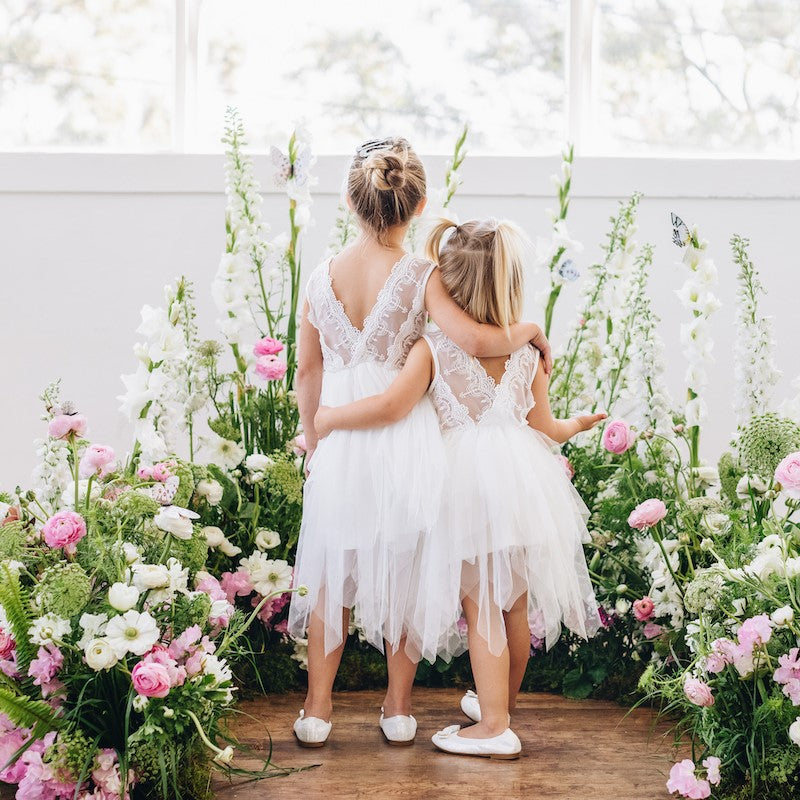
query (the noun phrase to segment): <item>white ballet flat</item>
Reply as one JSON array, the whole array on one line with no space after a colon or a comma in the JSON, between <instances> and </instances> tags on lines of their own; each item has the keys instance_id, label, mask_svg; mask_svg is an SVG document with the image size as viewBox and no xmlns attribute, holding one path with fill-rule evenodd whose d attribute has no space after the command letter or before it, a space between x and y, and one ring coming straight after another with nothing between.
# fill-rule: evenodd
<instances>
[{"instance_id":1,"label":"white ballet flat","mask_svg":"<svg viewBox=\"0 0 800 800\"><path fill-rule=\"evenodd\" d=\"M299 744L304 747L312 748L321 747L325 744L332 729L332 723L316 717L306 717L303 709L301 709L298 716L293 725L293 730Z\"/></svg>"},{"instance_id":2,"label":"white ballet flat","mask_svg":"<svg viewBox=\"0 0 800 800\"><path fill-rule=\"evenodd\" d=\"M415 739L417 728L417 723L415 717L408 715L396 715L388 718L384 716L383 708L381 708L381 714L379 722L380 727L388 743L394 746L405 746L412 745Z\"/></svg>"},{"instance_id":3,"label":"white ballet flat","mask_svg":"<svg viewBox=\"0 0 800 800\"><path fill-rule=\"evenodd\" d=\"M432 742L438 749L452 754L476 756L508 760L519 758L521 750L521 742L515 733L509 728L498 736L482 739L466 738L458 735L461 726L455 725L447 727L432 736Z\"/></svg>"},{"instance_id":4,"label":"white ballet flat","mask_svg":"<svg viewBox=\"0 0 800 800\"><path fill-rule=\"evenodd\" d=\"M460 702L460 706L463 713L470 719L475 722L481 722L481 711L478 696L474 690L468 690L462 698Z\"/></svg>"}]
</instances>

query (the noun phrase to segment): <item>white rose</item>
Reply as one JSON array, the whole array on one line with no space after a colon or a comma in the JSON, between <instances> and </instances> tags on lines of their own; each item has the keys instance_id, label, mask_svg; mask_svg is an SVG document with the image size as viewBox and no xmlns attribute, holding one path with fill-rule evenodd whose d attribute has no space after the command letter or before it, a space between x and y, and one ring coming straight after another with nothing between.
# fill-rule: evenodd
<instances>
[{"instance_id":1,"label":"white rose","mask_svg":"<svg viewBox=\"0 0 800 800\"><path fill-rule=\"evenodd\" d=\"M106 638L98 638L90 641L85 648L85 659L88 666L95 671L106 670L114 666L118 662L118 657Z\"/></svg>"},{"instance_id":2,"label":"white rose","mask_svg":"<svg viewBox=\"0 0 800 800\"><path fill-rule=\"evenodd\" d=\"M245 458L245 466L249 472L253 473L258 472L264 472L268 467L273 465L274 463L273 459L265 455L258 453L254 453Z\"/></svg>"},{"instance_id":3,"label":"white rose","mask_svg":"<svg viewBox=\"0 0 800 800\"><path fill-rule=\"evenodd\" d=\"M202 528L201 532L204 536L209 547L214 548L219 547L224 542L226 537L221 529L216 526L206 526Z\"/></svg>"},{"instance_id":4,"label":"white rose","mask_svg":"<svg viewBox=\"0 0 800 800\"><path fill-rule=\"evenodd\" d=\"M134 586L142 591L157 588L163 588L169 585L170 579L170 575L166 566L153 564L138 564L134 565L133 578Z\"/></svg>"},{"instance_id":5,"label":"white rose","mask_svg":"<svg viewBox=\"0 0 800 800\"><path fill-rule=\"evenodd\" d=\"M215 506L219 504L223 496L223 487L217 480L201 480L197 485L196 492L199 496L205 499L210 506Z\"/></svg>"},{"instance_id":6,"label":"white rose","mask_svg":"<svg viewBox=\"0 0 800 800\"><path fill-rule=\"evenodd\" d=\"M163 508L157 513L153 520L156 527L181 539L187 540L191 538L193 533L193 527L192 520L199 518L199 515L191 510L172 505Z\"/></svg>"},{"instance_id":7,"label":"white rose","mask_svg":"<svg viewBox=\"0 0 800 800\"><path fill-rule=\"evenodd\" d=\"M255 538L255 545L260 550L268 550L278 546L280 543L280 536L277 532L266 529L260 529Z\"/></svg>"},{"instance_id":8,"label":"white rose","mask_svg":"<svg viewBox=\"0 0 800 800\"><path fill-rule=\"evenodd\" d=\"M793 743L800 746L800 716L795 721L789 728L789 736Z\"/></svg>"},{"instance_id":9,"label":"white rose","mask_svg":"<svg viewBox=\"0 0 800 800\"><path fill-rule=\"evenodd\" d=\"M224 555L231 557L241 554L242 551L240 547L236 546L227 539L224 539L222 543L220 544L219 549Z\"/></svg>"},{"instance_id":10,"label":"white rose","mask_svg":"<svg viewBox=\"0 0 800 800\"><path fill-rule=\"evenodd\" d=\"M785 627L794 620L794 612L792 606L785 606L775 610L771 615L771 619L774 624L779 627Z\"/></svg>"},{"instance_id":11,"label":"white rose","mask_svg":"<svg viewBox=\"0 0 800 800\"><path fill-rule=\"evenodd\" d=\"M134 607L137 603L140 595L139 589L122 582L116 582L109 588L108 599L110 605L117 610L122 612L127 611Z\"/></svg>"}]
</instances>

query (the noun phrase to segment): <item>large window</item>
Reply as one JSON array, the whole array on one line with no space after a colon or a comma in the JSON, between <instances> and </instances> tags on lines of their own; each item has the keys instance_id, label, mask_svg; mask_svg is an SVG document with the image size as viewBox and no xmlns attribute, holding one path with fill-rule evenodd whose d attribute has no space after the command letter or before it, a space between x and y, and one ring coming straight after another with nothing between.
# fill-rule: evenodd
<instances>
[{"instance_id":1,"label":"large window","mask_svg":"<svg viewBox=\"0 0 800 800\"><path fill-rule=\"evenodd\" d=\"M470 123L470 152L507 155L553 153L567 138L586 154L718 154L797 155L800 150L800 2L796 0L459 0L371 0L291 0L5 0L0 9L0 150L217 151L225 106L239 106L255 146L282 139L295 122L303 121L311 129L318 152L344 152L358 139L388 132L408 132L423 153L447 152L463 123Z\"/></svg>"}]
</instances>

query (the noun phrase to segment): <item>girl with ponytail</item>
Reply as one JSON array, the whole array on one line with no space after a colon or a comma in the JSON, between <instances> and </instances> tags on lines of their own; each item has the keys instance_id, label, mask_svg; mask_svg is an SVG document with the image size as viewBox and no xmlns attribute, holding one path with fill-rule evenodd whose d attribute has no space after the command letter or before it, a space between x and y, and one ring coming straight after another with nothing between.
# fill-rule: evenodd
<instances>
[{"instance_id":1,"label":"girl with ponytail","mask_svg":"<svg viewBox=\"0 0 800 800\"><path fill-rule=\"evenodd\" d=\"M457 624L462 612L467 622L469 651L477 690L462 698L462 710L477 723L463 730L452 725L433 736L434 745L446 752L516 759L522 746L509 724L529 656L531 630L550 647L558 639L563 624L582 637L592 636L599 627L598 612L583 553L588 513L552 446L595 426L606 414L554 420L548 400L548 378L538 351L527 343L506 356L472 357L442 329L428 333L413 346L398 378L385 391L339 408L319 407L315 421L317 434L396 424L427 394L434 404L444 444L446 467L439 514L431 535L422 541L407 609L406 630L410 646L431 662L438 656L448 660L464 649ZM523 303L523 236L513 224L488 219L456 225L443 221L433 229L427 244L427 256L438 263L441 280L451 297L475 322L510 330L520 320Z\"/></svg>"},{"instance_id":2,"label":"girl with ponytail","mask_svg":"<svg viewBox=\"0 0 800 800\"><path fill-rule=\"evenodd\" d=\"M387 653L388 686L379 727L391 744L412 744L417 726L411 714L411 692L419 652L407 639L408 606L412 590L416 556L437 518L445 457L431 400L421 396L398 421L379 430L340 431L319 443L313 420L319 404L339 405L385 391L397 377L409 353L422 334L428 315L464 350L477 356L506 356L532 340L549 363L550 349L538 325L507 320L500 324L474 319L450 297L434 264L405 252L403 245L409 225L425 206L425 173L420 160L404 138L365 142L354 155L347 179L347 200L359 220L361 232L355 243L322 263L309 277L299 336L298 403L308 448L309 477L305 484L302 522L293 583L308 590L292 594L288 631L297 638L308 637L308 694L293 730L302 746L323 746L331 730L331 694L353 610L359 628L369 642Z\"/></svg>"}]
</instances>

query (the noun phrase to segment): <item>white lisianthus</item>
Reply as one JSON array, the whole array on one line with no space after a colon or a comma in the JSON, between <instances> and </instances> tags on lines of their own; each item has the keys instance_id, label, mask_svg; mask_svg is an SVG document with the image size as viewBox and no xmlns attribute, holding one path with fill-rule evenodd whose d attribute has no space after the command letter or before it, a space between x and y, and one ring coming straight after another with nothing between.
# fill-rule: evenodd
<instances>
[{"instance_id":1,"label":"white lisianthus","mask_svg":"<svg viewBox=\"0 0 800 800\"><path fill-rule=\"evenodd\" d=\"M193 533L193 527L192 520L199 518L199 514L187 509L177 506L171 505L163 508L156 514L153 521L157 528L173 535L177 538L187 540L191 538Z\"/></svg>"},{"instance_id":2,"label":"white lisianthus","mask_svg":"<svg viewBox=\"0 0 800 800\"><path fill-rule=\"evenodd\" d=\"M122 582L116 582L109 588L108 597L109 604L116 610L121 612L128 611L136 605L140 596L140 591L136 586L132 586Z\"/></svg>"},{"instance_id":3,"label":"white lisianthus","mask_svg":"<svg viewBox=\"0 0 800 800\"><path fill-rule=\"evenodd\" d=\"M197 495L205 500L211 506L217 506L223 498L223 486L217 480L201 480L197 485L195 490Z\"/></svg>"},{"instance_id":4,"label":"white lisianthus","mask_svg":"<svg viewBox=\"0 0 800 800\"><path fill-rule=\"evenodd\" d=\"M114 649L106 638L97 638L90 641L85 648L85 660L88 666L95 671L106 670L114 666L118 661L118 657Z\"/></svg>"},{"instance_id":5,"label":"white lisianthus","mask_svg":"<svg viewBox=\"0 0 800 800\"><path fill-rule=\"evenodd\" d=\"M257 592L265 596L275 593L285 592L290 588L292 579L292 567L284 560L277 560L269 559L263 552L255 552L250 556L241 560L239 564L247 570L251 583Z\"/></svg>"},{"instance_id":6,"label":"white lisianthus","mask_svg":"<svg viewBox=\"0 0 800 800\"><path fill-rule=\"evenodd\" d=\"M95 614L83 613L79 620L79 625L83 631L82 637L78 640L77 645L80 649L85 649L91 640L98 638L104 633L108 619L108 615L104 613L93 615Z\"/></svg>"},{"instance_id":7,"label":"white lisianthus","mask_svg":"<svg viewBox=\"0 0 800 800\"><path fill-rule=\"evenodd\" d=\"M209 547L212 548L218 548L226 539L226 538L222 530L216 526L206 526L201 529L201 532L204 536Z\"/></svg>"},{"instance_id":8,"label":"white lisianthus","mask_svg":"<svg viewBox=\"0 0 800 800\"><path fill-rule=\"evenodd\" d=\"M28 635L32 643L39 645L56 644L63 642L64 638L69 635L71 628L70 621L52 613L49 613L34 620L28 631Z\"/></svg>"},{"instance_id":9,"label":"white lisianthus","mask_svg":"<svg viewBox=\"0 0 800 800\"><path fill-rule=\"evenodd\" d=\"M256 535L255 542L256 547L260 550L268 550L278 546L280 543L280 535L274 531L266 529L260 529Z\"/></svg>"},{"instance_id":10,"label":"white lisianthus","mask_svg":"<svg viewBox=\"0 0 800 800\"><path fill-rule=\"evenodd\" d=\"M771 619L774 624L779 627L785 627L794 620L794 611L792 607L787 605L777 609L771 614Z\"/></svg>"},{"instance_id":11,"label":"white lisianthus","mask_svg":"<svg viewBox=\"0 0 800 800\"><path fill-rule=\"evenodd\" d=\"M135 587L141 591L146 591L154 589L161 589L168 586L170 578L168 569L165 565L157 564L133 564L133 583Z\"/></svg>"},{"instance_id":12,"label":"white lisianthus","mask_svg":"<svg viewBox=\"0 0 800 800\"><path fill-rule=\"evenodd\" d=\"M147 612L141 612L130 610L121 615L114 617L108 622L105 635L109 644L119 658L123 657L129 652L140 656L147 652L158 641L160 633L156 620Z\"/></svg>"}]
</instances>

